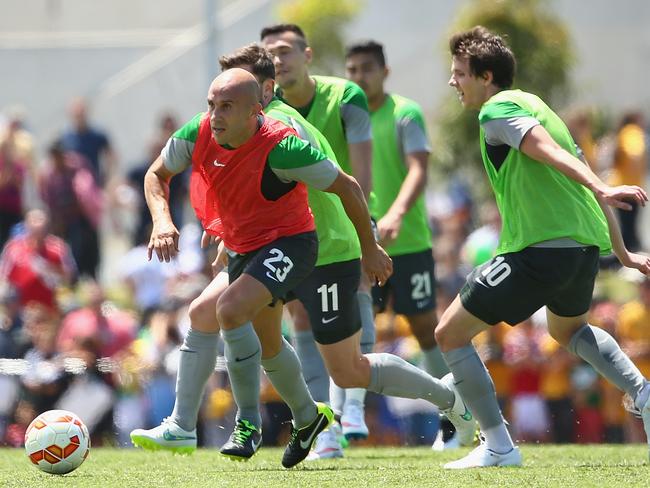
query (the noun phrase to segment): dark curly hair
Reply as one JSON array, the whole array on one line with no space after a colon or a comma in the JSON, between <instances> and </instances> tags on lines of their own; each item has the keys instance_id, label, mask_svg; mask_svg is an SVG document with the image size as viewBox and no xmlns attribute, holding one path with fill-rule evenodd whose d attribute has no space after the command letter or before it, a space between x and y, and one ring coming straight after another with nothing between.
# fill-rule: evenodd
<instances>
[{"instance_id":1,"label":"dark curly hair","mask_svg":"<svg viewBox=\"0 0 650 488\"><path fill-rule=\"evenodd\" d=\"M457 33L450 38L449 45L452 56L468 59L471 72L474 76L480 76L488 71L492 72L494 84L503 89L508 88L512 86L516 68L516 60L510 48L501 37L491 32L483 26L476 26L468 31Z\"/></svg>"}]
</instances>

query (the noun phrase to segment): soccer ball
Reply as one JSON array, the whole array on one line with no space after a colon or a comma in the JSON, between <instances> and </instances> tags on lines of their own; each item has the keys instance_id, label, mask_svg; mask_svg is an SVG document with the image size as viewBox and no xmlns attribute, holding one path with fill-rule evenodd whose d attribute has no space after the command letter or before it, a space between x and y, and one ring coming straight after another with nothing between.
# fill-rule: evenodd
<instances>
[{"instance_id":1,"label":"soccer ball","mask_svg":"<svg viewBox=\"0 0 650 488\"><path fill-rule=\"evenodd\" d=\"M90 441L88 429L75 413L64 410L50 410L41 414L32 421L27 429L25 436L25 447L27 455L33 464L40 470L54 474L63 474L68 473L79 467L88 455L90 447Z\"/></svg>"}]
</instances>

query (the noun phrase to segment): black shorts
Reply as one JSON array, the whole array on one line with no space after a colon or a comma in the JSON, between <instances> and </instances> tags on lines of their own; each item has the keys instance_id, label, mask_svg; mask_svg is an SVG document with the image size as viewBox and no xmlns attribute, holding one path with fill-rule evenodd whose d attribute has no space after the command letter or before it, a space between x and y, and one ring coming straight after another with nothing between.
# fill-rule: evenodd
<instances>
[{"instance_id":1,"label":"black shorts","mask_svg":"<svg viewBox=\"0 0 650 488\"><path fill-rule=\"evenodd\" d=\"M316 232L313 231L280 238L257 250L244 254L239 254L228 252L228 265L229 283L233 282L243 273L250 275L262 283L269 291L273 298L273 303L279 299L286 302L292 299L291 293L313 270L318 256L318 240Z\"/></svg>"},{"instance_id":2,"label":"black shorts","mask_svg":"<svg viewBox=\"0 0 650 488\"><path fill-rule=\"evenodd\" d=\"M543 306L547 306L550 311L557 315L565 317L573 317L581 315L590 309L595 279L598 271L599 249L594 246L569 248L547 248L529 247L517 252L499 255L471 272L460 293L461 301L465 309L486 323L493 325L502 321L514 326L525 320Z\"/></svg>"},{"instance_id":3,"label":"black shorts","mask_svg":"<svg viewBox=\"0 0 650 488\"><path fill-rule=\"evenodd\" d=\"M392 307L395 313L407 315L416 315L434 309L436 305L435 292L436 287L434 269L434 261L431 249L420 252L392 257L393 263L393 273L383 287L373 286L372 294L374 304L380 312L385 311L392 297Z\"/></svg>"},{"instance_id":4,"label":"black shorts","mask_svg":"<svg viewBox=\"0 0 650 488\"><path fill-rule=\"evenodd\" d=\"M315 340L320 344L333 344L354 335L361 327L361 323L357 292L360 282L361 270L360 259L350 260L316 267L312 273L294 290L294 294L303 304L308 313Z\"/></svg>"}]
</instances>

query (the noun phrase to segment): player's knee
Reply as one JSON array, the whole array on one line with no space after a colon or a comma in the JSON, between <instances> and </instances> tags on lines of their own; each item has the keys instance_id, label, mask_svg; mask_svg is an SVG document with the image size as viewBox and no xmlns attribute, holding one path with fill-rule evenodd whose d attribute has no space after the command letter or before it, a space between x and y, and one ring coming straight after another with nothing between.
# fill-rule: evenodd
<instances>
[{"instance_id":1,"label":"player's knee","mask_svg":"<svg viewBox=\"0 0 650 488\"><path fill-rule=\"evenodd\" d=\"M214 301L210 301L202 300L200 296L191 302L188 312L193 329L204 332L215 332L219 330L219 323L217 319L216 304Z\"/></svg>"},{"instance_id":2,"label":"player's knee","mask_svg":"<svg viewBox=\"0 0 650 488\"><path fill-rule=\"evenodd\" d=\"M449 331L450 327L446 324L441 323L434 329L434 336L435 342L441 350L445 351L453 348L451 342L452 337Z\"/></svg>"},{"instance_id":3,"label":"player's knee","mask_svg":"<svg viewBox=\"0 0 650 488\"><path fill-rule=\"evenodd\" d=\"M217 302L216 309L216 314L219 325L225 330L235 328L245 323L249 318L246 313L240 305L234 301L222 298Z\"/></svg>"},{"instance_id":4,"label":"player's knee","mask_svg":"<svg viewBox=\"0 0 650 488\"><path fill-rule=\"evenodd\" d=\"M351 361L342 361L335 366L331 366L329 372L331 378L337 386L344 389L349 388L367 388L370 377L370 364L365 356L361 356L359 360Z\"/></svg>"},{"instance_id":5,"label":"player's knee","mask_svg":"<svg viewBox=\"0 0 650 488\"><path fill-rule=\"evenodd\" d=\"M574 334L583 324L578 324L574 327L558 326L549 322L548 327L549 335L556 341L564 347L568 347Z\"/></svg>"}]
</instances>

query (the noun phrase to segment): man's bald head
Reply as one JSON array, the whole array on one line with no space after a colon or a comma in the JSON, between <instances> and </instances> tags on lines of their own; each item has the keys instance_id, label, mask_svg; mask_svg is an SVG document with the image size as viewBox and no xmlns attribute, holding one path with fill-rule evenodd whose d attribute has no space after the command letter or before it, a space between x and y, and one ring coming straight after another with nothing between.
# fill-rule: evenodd
<instances>
[{"instance_id":1,"label":"man's bald head","mask_svg":"<svg viewBox=\"0 0 650 488\"><path fill-rule=\"evenodd\" d=\"M237 147L250 138L258 130L258 116L262 110L260 86L252 74L242 68L233 68L223 72L213 80L209 88L207 100L211 126L214 138L221 145Z\"/></svg>"},{"instance_id":2,"label":"man's bald head","mask_svg":"<svg viewBox=\"0 0 650 488\"><path fill-rule=\"evenodd\" d=\"M232 68L223 72L214 79L210 87L210 93L215 92L226 93L240 100L246 104L250 103L251 105L260 102L261 98L261 91L258 83L255 77L249 72L240 68Z\"/></svg>"}]
</instances>

